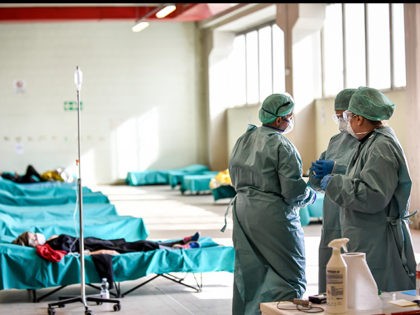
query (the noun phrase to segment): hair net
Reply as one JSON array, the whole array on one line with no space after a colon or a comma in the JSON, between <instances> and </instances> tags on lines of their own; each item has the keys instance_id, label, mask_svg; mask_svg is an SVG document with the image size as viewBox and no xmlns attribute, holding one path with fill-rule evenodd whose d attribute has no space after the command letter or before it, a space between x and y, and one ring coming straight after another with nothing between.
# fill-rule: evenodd
<instances>
[{"instance_id":1,"label":"hair net","mask_svg":"<svg viewBox=\"0 0 420 315\"><path fill-rule=\"evenodd\" d=\"M348 110L354 114L359 115L368 119L374 121L388 120L392 115L396 106L381 92L376 89L367 87L359 87L353 95L350 101Z\"/></svg>"},{"instance_id":2,"label":"hair net","mask_svg":"<svg viewBox=\"0 0 420 315\"><path fill-rule=\"evenodd\" d=\"M350 102L350 99L356 90L357 89L344 89L338 93L335 99L334 108L336 110L347 110Z\"/></svg>"},{"instance_id":3,"label":"hair net","mask_svg":"<svg viewBox=\"0 0 420 315\"><path fill-rule=\"evenodd\" d=\"M264 100L262 105L259 111L259 117L260 121L264 124L271 123L278 117L286 116L292 112L294 107L294 101L292 97L286 93L281 94L273 94L269 96Z\"/></svg>"}]
</instances>

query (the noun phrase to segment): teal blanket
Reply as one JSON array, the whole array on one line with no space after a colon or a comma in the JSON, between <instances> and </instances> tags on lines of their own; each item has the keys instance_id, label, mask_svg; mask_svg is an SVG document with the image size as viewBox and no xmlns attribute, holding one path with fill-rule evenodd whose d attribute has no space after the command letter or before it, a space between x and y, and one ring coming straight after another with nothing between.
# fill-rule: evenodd
<instances>
[{"instance_id":1,"label":"teal blanket","mask_svg":"<svg viewBox=\"0 0 420 315\"><path fill-rule=\"evenodd\" d=\"M204 272L221 271L234 272L234 252L233 247L219 245L210 238L203 236L200 240L201 247L197 249L160 249L147 252L135 252L112 256L112 262L115 282L119 282L137 279L150 274L159 274L175 272ZM59 263L52 263L38 256L34 248L20 246L12 244L0 243L0 290L15 289L38 289L80 283L80 261L78 256L66 255ZM85 256L85 283L99 283L100 279L93 262L91 256Z\"/></svg>"},{"instance_id":2,"label":"teal blanket","mask_svg":"<svg viewBox=\"0 0 420 315\"><path fill-rule=\"evenodd\" d=\"M26 231L39 232L48 237L57 234L79 235L79 212L77 204L68 204L62 205L43 207L20 207L0 205L0 240L10 242L22 233ZM124 238L128 241L133 241L147 238L148 232L146 227L142 219L130 216L121 216L116 214L115 206L111 204L87 204L83 206L83 216L84 236L104 237L105 235L108 239L117 238Z\"/></svg>"},{"instance_id":3,"label":"teal blanket","mask_svg":"<svg viewBox=\"0 0 420 315\"><path fill-rule=\"evenodd\" d=\"M75 196L78 188L76 184L61 183L63 182L53 183L47 182L43 183L29 184L18 184L0 177L0 191L6 191L15 196L48 196L52 197L63 196ZM81 188L83 194L92 192L92 190L86 186Z\"/></svg>"},{"instance_id":4,"label":"teal blanket","mask_svg":"<svg viewBox=\"0 0 420 315\"><path fill-rule=\"evenodd\" d=\"M207 166L199 164L193 164L185 167L173 169L161 170L155 170L133 171L127 173L126 183L131 186L151 185L158 184L169 184L174 188L178 183L179 177L185 174L201 174L206 171L210 171Z\"/></svg>"},{"instance_id":5,"label":"teal blanket","mask_svg":"<svg viewBox=\"0 0 420 315\"><path fill-rule=\"evenodd\" d=\"M76 191L72 191L71 193L67 193L60 195L53 196L45 195L23 196L17 195L17 196L12 194L7 191L0 190L0 204L9 205L31 206L46 205L57 205L69 203L74 203L78 202L77 193ZM108 203L110 202L107 196L100 192L85 192L87 193L82 193L83 197L83 203Z\"/></svg>"}]
</instances>

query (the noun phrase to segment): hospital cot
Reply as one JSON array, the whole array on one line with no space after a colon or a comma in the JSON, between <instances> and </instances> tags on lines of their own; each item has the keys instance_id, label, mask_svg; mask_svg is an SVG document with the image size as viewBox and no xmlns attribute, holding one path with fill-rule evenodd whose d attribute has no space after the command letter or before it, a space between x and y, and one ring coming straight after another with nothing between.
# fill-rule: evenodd
<instances>
[{"instance_id":1,"label":"hospital cot","mask_svg":"<svg viewBox=\"0 0 420 315\"><path fill-rule=\"evenodd\" d=\"M186 175L182 175L180 181L180 190L182 194L189 192L193 194L206 193L210 193L211 189L210 188L210 181L218 172L209 171L202 174Z\"/></svg>"},{"instance_id":2,"label":"hospital cot","mask_svg":"<svg viewBox=\"0 0 420 315\"><path fill-rule=\"evenodd\" d=\"M232 198L236 195L236 191L233 186L229 185L221 185L221 186L211 189L211 191L215 202L216 201L221 199L225 199L227 198L231 199Z\"/></svg>"},{"instance_id":3,"label":"hospital cot","mask_svg":"<svg viewBox=\"0 0 420 315\"><path fill-rule=\"evenodd\" d=\"M179 168L163 170L155 170L133 171L127 172L126 183L131 186L154 185L165 185L170 184L172 188L179 184L179 176L186 174L200 174L205 171L209 171L209 168L207 166L199 164L194 164Z\"/></svg>"},{"instance_id":4,"label":"hospital cot","mask_svg":"<svg viewBox=\"0 0 420 315\"><path fill-rule=\"evenodd\" d=\"M0 290L15 289L26 289L33 293L33 301L37 302L70 284L80 283L80 262L77 254L66 255L59 263L52 263L43 259L37 255L34 248L15 245L11 243L18 235L25 231L41 232L47 236L64 233L77 236L77 219L75 215L76 204L71 203L55 206L27 206L21 207L10 205L0 205ZM201 247L193 250L175 249L161 249L148 252L139 252L123 254L112 257L115 285L115 296L122 297L137 289L158 277L162 277L188 287L200 291L203 285L195 278L195 273L215 271L222 271L233 272L234 260L234 254L233 247L219 245L209 238L203 237L200 241ZM84 204L84 237L91 236L110 239L115 238L125 238L128 242L147 238L148 233L142 219L126 216L119 216L113 204L101 204ZM85 256L85 271L86 277L85 281L88 285L98 288L93 284L101 282L91 256ZM147 280L125 292L121 292L120 282L139 279L148 276L153 276ZM189 274L193 273L197 286L192 286L184 282L184 279L172 274L181 272ZM43 288L51 288L50 292L37 298L37 291Z\"/></svg>"},{"instance_id":5,"label":"hospital cot","mask_svg":"<svg viewBox=\"0 0 420 315\"><path fill-rule=\"evenodd\" d=\"M199 273L220 271L233 272L234 268L234 247L217 244L210 237L202 237L199 241L201 247L196 249L161 249L145 252L133 252L112 256L112 265L115 284L111 294L117 297L123 297L158 277L162 277L198 291L202 290L202 282L195 277L197 287L185 283L184 278L176 277L173 273ZM40 257L34 248L20 246L0 241L0 290L17 289L23 289L31 291L33 302L38 302L68 285L80 283L80 261L78 255L67 255L60 261L56 263L50 262ZM100 283L100 279L91 256L85 256L85 283L93 287L98 288L95 284ZM150 278L121 293L121 282L139 279L145 277ZM37 291L44 288L51 288L49 292L37 298Z\"/></svg>"}]
</instances>

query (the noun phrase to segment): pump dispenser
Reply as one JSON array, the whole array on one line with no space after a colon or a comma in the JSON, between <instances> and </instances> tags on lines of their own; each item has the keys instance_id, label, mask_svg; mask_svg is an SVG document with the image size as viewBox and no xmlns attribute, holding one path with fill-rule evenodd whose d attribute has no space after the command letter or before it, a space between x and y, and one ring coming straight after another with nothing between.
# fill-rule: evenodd
<instances>
[{"instance_id":1,"label":"pump dispenser","mask_svg":"<svg viewBox=\"0 0 420 315\"><path fill-rule=\"evenodd\" d=\"M341 255L341 249L342 247L346 253L347 251L346 243L347 244L349 240L348 238L333 239L328 245L328 246L332 248L332 255L326 266L326 288L327 302L326 309L327 313L335 314L344 313L348 311L347 296L347 265L342 256Z\"/></svg>"}]
</instances>

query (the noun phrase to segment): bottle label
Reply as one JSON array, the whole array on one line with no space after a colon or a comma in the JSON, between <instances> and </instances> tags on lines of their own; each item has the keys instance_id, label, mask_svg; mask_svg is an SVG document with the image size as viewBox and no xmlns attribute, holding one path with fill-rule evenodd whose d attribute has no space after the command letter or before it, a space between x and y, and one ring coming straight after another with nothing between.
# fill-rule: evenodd
<instances>
[{"instance_id":1,"label":"bottle label","mask_svg":"<svg viewBox=\"0 0 420 315\"><path fill-rule=\"evenodd\" d=\"M326 287L327 291L327 306L332 307L336 307L343 306L345 302L344 274L339 270L327 270L327 277L326 281L327 285Z\"/></svg>"},{"instance_id":2,"label":"bottle label","mask_svg":"<svg viewBox=\"0 0 420 315\"><path fill-rule=\"evenodd\" d=\"M344 274L337 270L330 270L328 271L327 272L327 283L334 284L342 284L344 280Z\"/></svg>"}]
</instances>

